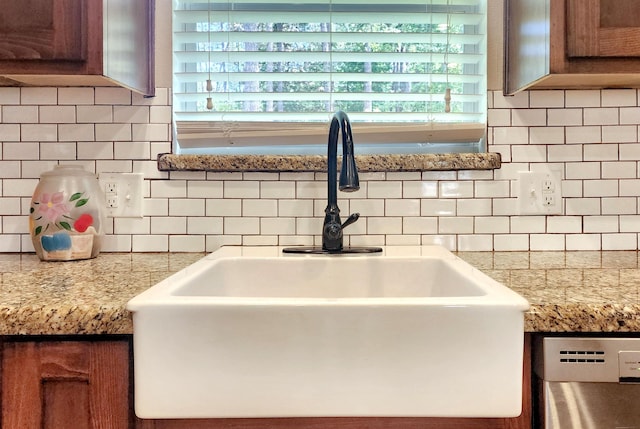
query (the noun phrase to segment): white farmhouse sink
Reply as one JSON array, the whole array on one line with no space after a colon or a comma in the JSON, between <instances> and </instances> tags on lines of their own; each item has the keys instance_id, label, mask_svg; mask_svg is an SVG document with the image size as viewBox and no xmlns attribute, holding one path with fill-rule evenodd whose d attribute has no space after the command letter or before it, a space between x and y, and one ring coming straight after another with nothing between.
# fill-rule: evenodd
<instances>
[{"instance_id":1,"label":"white farmhouse sink","mask_svg":"<svg viewBox=\"0 0 640 429\"><path fill-rule=\"evenodd\" d=\"M286 417L301 416L386 416L507 417L519 415L521 408L523 334L523 313L529 306L526 300L444 249L436 246L417 247L385 247L382 254L354 255L285 255L276 247L224 247L133 298L126 307L133 312L136 415L143 418Z\"/></svg>"}]
</instances>

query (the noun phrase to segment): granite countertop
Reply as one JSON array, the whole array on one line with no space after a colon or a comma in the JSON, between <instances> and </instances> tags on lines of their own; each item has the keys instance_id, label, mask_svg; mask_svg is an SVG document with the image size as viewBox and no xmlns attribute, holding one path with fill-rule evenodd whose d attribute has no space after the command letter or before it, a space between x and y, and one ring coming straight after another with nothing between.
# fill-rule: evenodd
<instances>
[{"instance_id":1,"label":"granite countertop","mask_svg":"<svg viewBox=\"0 0 640 429\"><path fill-rule=\"evenodd\" d=\"M132 334L131 317L124 307L129 299L173 273L203 257L204 253L160 253L154 254L104 253L92 260L65 262L42 262L33 254L0 254L0 335L47 335ZM615 252L462 252L457 255L522 295L531 302L531 308L525 315L525 330L529 332L640 332L640 253L636 251Z\"/></svg>"}]
</instances>

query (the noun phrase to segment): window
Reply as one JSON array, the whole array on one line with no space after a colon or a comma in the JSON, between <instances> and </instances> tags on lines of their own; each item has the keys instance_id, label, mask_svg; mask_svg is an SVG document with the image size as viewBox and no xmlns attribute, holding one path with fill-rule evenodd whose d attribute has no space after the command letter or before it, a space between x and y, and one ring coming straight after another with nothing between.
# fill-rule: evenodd
<instances>
[{"instance_id":1,"label":"window","mask_svg":"<svg viewBox=\"0 0 640 429\"><path fill-rule=\"evenodd\" d=\"M327 123L335 110L344 110L350 116L359 152L412 151L476 152L483 150L486 115L486 0L174 0L174 109L176 153L271 153L279 151L294 153L325 152Z\"/></svg>"}]
</instances>

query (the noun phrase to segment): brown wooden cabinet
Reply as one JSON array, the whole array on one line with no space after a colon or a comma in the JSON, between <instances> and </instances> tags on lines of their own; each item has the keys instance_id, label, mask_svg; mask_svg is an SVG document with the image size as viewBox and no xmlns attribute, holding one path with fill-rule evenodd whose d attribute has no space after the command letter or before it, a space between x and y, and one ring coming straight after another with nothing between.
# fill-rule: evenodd
<instances>
[{"instance_id":1,"label":"brown wooden cabinet","mask_svg":"<svg viewBox=\"0 0 640 429\"><path fill-rule=\"evenodd\" d=\"M51 86L104 86L121 85L147 95L154 94L154 0L0 0L0 77L4 78L3 83Z\"/></svg>"},{"instance_id":2,"label":"brown wooden cabinet","mask_svg":"<svg viewBox=\"0 0 640 429\"><path fill-rule=\"evenodd\" d=\"M131 337L99 337L81 336L63 339L7 337L0 342L1 408L0 428L5 429L58 429L62 428L87 429L343 429L531 429L531 396L530 339L528 334L525 338L525 355L523 395L523 412L520 417L511 419L371 418L307 418L176 420L141 420L134 417L131 357ZM487 386L487 394L491 394L491 386Z\"/></svg>"},{"instance_id":3,"label":"brown wooden cabinet","mask_svg":"<svg viewBox=\"0 0 640 429\"><path fill-rule=\"evenodd\" d=\"M617 88L640 87L640 0L505 0L505 94L512 94L520 90L530 88Z\"/></svg>"},{"instance_id":4,"label":"brown wooden cabinet","mask_svg":"<svg viewBox=\"0 0 640 429\"><path fill-rule=\"evenodd\" d=\"M129 374L129 341L71 341L49 340L25 341L6 340L2 344L2 411L1 428L6 429L30 429L34 428L51 429L69 428L80 429L126 429L130 427Z\"/></svg>"}]
</instances>

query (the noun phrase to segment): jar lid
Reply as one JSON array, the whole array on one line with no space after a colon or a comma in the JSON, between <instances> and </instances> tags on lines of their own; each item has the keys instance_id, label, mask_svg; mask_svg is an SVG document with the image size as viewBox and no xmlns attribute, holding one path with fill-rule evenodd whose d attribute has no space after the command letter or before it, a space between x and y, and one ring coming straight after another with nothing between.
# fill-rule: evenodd
<instances>
[{"instance_id":1,"label":"jar lid","mask_svg":"<svg viewBox=\"0 0 640 429\"><path fill-rule=\"evenodd\" d=\"M64 164L62 165L55 165L53 170L48 171L41 174L41 177L69 177L92 176L96 176L83 169L83 167L79 165L74 165Z\"/></svg>"}]
</instances>

